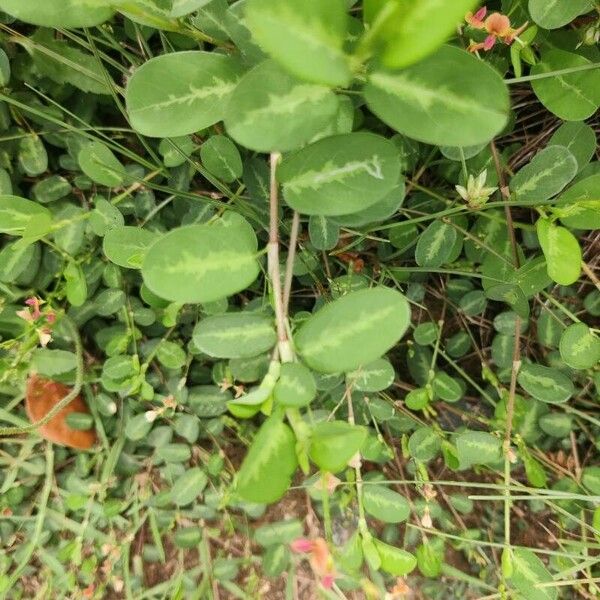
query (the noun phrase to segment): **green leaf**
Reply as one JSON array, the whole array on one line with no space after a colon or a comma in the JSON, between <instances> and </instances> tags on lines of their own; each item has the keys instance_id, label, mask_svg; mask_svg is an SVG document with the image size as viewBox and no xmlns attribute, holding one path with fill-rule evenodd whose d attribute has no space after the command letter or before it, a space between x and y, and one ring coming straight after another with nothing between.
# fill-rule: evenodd
<instances>
[{"instance_id":1,"label":"green leaf","mask_svg":"<svg viewBox=\"0 0 600 600\"><path fill-rule=\"evenodd\" d=\"M219 222L211 224L193 225L177 228L158 239L148 250L143 261L142 272L144 282L149 289L158 296L174 302L187 303L201 303L214 301L241 291L251 284L260 272L257 260L257 241L253 230L246 220L242 222L231 226Z\"/></svg>"},{"instance_id":2,"label":"green leaf","mask_svg":"<svg viewBox=\"0 0 600 600\"><path fill-rule=\"evenodd\" d=\"M231 183L242 176L243 168L241 157L239 151L235 145L228 137L221 135L210 136L202 145L200 149L200 155L203 165L214 175L226 183Z\"/></svg>"},{"instance_id":3,"label":"green leaf","mask_svg":"<svg viewBox=\"0 0 600 600\"><path fill-rule=\"evenodd\" d=\"M33 61L39 73L57 83L62 85L69 84L85 92L109 95L110 91L101 61L93 55L70 45L65 40L55 40L51 30L39 30L30 38Z\"/></svg>"},{"instance_id":4,"label":"green leaf","mask_svg":"<svg viewBox=\"0 0 600 600\"><path fill-rule=\"evenodd\" d=\"M82 430L91 429L94 424L94 420L92 415L86 413L76 412L70 412L66 417L65 421L68 426L69 427L76 430Z\"/></svg>"},{"instance_id":5,"label":"green leaf","mask_svg":"<svg viewBox=\"0 0 600 600\"><path fill-rule=\"evenodd\" d=\"M363 487L363 504L367 513L373 517L385 523L399 523L405 521L408 517L410 513L410 507L407 500L400 494L382 485L367 485Z\"/></svg>"},{"instance_id":6,"label":"green leaf","mask_svg":"<svg viewBox=\"0 0 600 600\"><path fill-rule=\"evenodd\" d=\"M513 549L512 554L512 563L513 571L509 581L513 587L517 589L527 600L556 600L558 597L558 587L552 586L538 587L538 584L547 583L552 583L553 579L551 575L544 566L541 560L530 549L518 547Z\"/></svg>"},{"instance_id":7,"label":"green leaf","mask_svg":"<svg viewBox=\"0 0 600 600\"><path fill-rule=\"evenodd\" d=\"M309 454L312 461L323 471L334 473L339 472L346 468L348 462L361 448L367 437L367 430L363 427L350 424L344 421L319 422L313 427Z\"/></svg>"},{"instance_id":8,"label":"green leaf","mask_svg":"<svg viewBox=\"0 0 600 600\"><path fill-rule=\"evenodd\" d=\"M334 248L339 241L340 227L336 222L328 218L321 215L311 215L309 219L309 231L310 241L317 250L330 250Z\"/></svg>"},{"instance_id":9,"label":"green leaf","mask_svg":"<svg viewBox=\"0 0 600 600\"><path fill-rule=\"evenodd\" d=\"M30 134L22 137L19 143L18 158L20 165L27 175L32 176L36 176L40 175L46 171L48 167L48 155L42 140L35 134Z\"/></svg>"},{"instance_id":10,"label":"green leaf","mask_svg":"<svg viewBox=\"0 0 600 600\"><path fill-rule=\"evenodd\" d=\"M168 463L185 463L190 459L191 455L190 447L186 444L176 443L164 443L156 448L155 454L158 459ZM169 430L169 437L171 433Z\"/></svg>"},{"instance_id":11,"label":"green leaf","mask_svg":"<svg viewBox=\"0 0 600 600\"><path fill-rule=\"evenodd\" d=\"M66 295L68 302L74 306L82 306L87 298L87 283L83 272L80 266L73 261L69 261L63 273L66 284Z\"/></svg>"},{"instance_id":12,"label":"green leaf","mask_svg":"<svg viewBox=\"0 0 600 600\"><path fill-rule=\"evenodd\" d=\"M262 570L267 577L276 578L282 575L289 566L291 558L289 547L286 545L280 544L268 546L262 557L261 564Z\"/></svg>"},{"instance_id":13,"label":"green leaf","mask_svg":"<svg viewBox=\"0 0 600 600\"><path fill-rule=\"evenodd\" d=\"M104 236L108 231L122 227L124 224L124 217L117 207L112 204L102 197L96 197L95 202L95 207L91 214L89 219L90 227L95 234L99 236Z\"/></svg>"},{"instance_id":14,"label":"green leaf","mask_svg":"<svg viewBox=\"0 0 600 600\"><path fill-rule=\"evenodd\" d=\"M564 122L555 132L548 142L548 146L558 145L566 147L573 155L576 159L578 164L578 170L581 171L590 161L594 154L596 147L596 135L592 127L582 121L572 121L568 122Z\"/></svg>"},{"instance_id":15,"label":"green leaf","mask_svg":"<svg viewBox=\"0 0 600 600\"><path fill-rule=\"evenodd\" d=\"M529 0L528 6L529 12L534 22L544 29L556 29L572 22L578 16L593 10L593 3L589 0Z\"/></svg>"},{"instance_id":16,"label":"green leaf","mask_svg":"<svg viewBox=\"0 0 600 600\"><path fill-rule=\"evenodd\" d=\"M210 356L218 358L247 358L256 356L272 348L277 340L272 319L260 314L248 312L241 312L210 316L200 321L193 330L193 340L196 347Z\"/></svg>"},{"instance_id":17,"label":"green leaf","mask_svg":"<svg viewBox=\"0 0 600 600\"><path fill-rule=\"evenodd\" d=\"M340 225L352 227L360 227L372 223L378 223L383 221L394 215L403 202L405 194L405 184L402 178L394 188L382 198L373 204L358 212L337 216L333 220Z\"/></svg>"},{"instance_id":18,"label":"green leaf","mask_svg":"<svg viewBox=\"0 0 600 600\"><path fill-rule=\"evenodd\" d=\"M541 151L514 176L510 184L510 188L520 202L537 201L541 203L559 193L577 174L578 166L575 157L564 146L549 146Z\"/></svg>"},{"instance_id":19,"label":"green leaf","mask_svg":"<svg viewBox=\"0 0 600 600\"><path fill-rule=\"evenodd\" d=\"M283 363L281 367L279 378L274 388L273 393L274 400L281 406L298 408L309 405L316 396L317 391L315 381L311 371L301 363Z\"/></svg>"},{"instance_id":20,"label":"green leaf","mask_svg":"<svg viewBox=\"0 0 600 600\"><path fill-rule=\"evenodd\" d=\"M326 86L302 82L287 73L271 60L261 63L244 75L235 89L225 111L225 127L234 140L245 147L261 152L282 151L294 150L307 143L332 122L336 115L339 105L337 97Z\"/></svg>"},{"instance_id":21,"label":"green leaf","mask_svg":"<svg viewBox=\"0 0 600 600\"><path fill-rule=\"evenodd\" d=\"M157 349L156 356L160 363L167 368L172 369L179 369L185 364L187 355L181 346L177 343L166 340L160 343Z\"/></svg>"},{"instance_id":22,"label":"green leaf","mask_svg":"<svg viewBox=\"0 0 600 600\"><path fill-rule=\"evenodd\" d=\"M52 378L58 375L65 374L74 371L77 365L77 360L76 355L72 352L56 349L40 348L36 348L32 355L31 366L33 370L43 376Z\"/></svg>"},{"instance_id":23,"label":"green leaf","mask_svg":"<svg viewBox=\"0 0 600 600\"><path fill-rule=\"evenodd\" d=\"M590 117L597 111L600 101L600 69L595 69L564 74L555 74L542 79L537 79L532 81L533 90L543 105L550 111L562 119L568 121L579 121ZM589 60L580 55L555 49L542 54L541 60L531 68L531 75L539 75L592 64Z\"/></svg>"},{"instance_id":24,"label":"green leaf","mask_svg":"<svg viewBox=\"0 0 600 600\"><path fill-rule=\"evenodd\" d=\"M411 456L419 461L427 462L437 456L441 448L441 442L437 433L431 427L420 427L412 433L408 441L408 448Z\"/></svg>"},{"instance_id":25,"label":"green leaf","mask_svg":"<svg viewBox=\"0 0 600 600\"><path fill-rule=\"evenodd\" d=\"M466 13L471 10L478 4L478 0L454 0L445 4L439 0L421 0L417 2L410 0L395 0L395 9L386 20L378 37L385 43L382 59L385 65L391 68L400 68L408 66L428 56L441 45L456 31L457 26L463 22Z\"/></svg>"},{"instance_id":26,"label":"green leaf","mask_svg":"<svg viewBox=\"0 0 600 600\"><path fill-rule=\"evenodd\" d=\"M473 465L485 465L494 464L501 460L502 456L500 439L490 433L482 431L466 431L456 436L455 441L456 448L460 462L461 468L467 468Z\"/></svg>"},{"instance_id":27,"label":"green leaf","mask_svg":"<svg viewBox=\"0 0 600 600\"><path fill-rule=\"evenodd\" d=\"M304 214L333 215L342 215L360 211L375 203L396 187L400 171L400 158L397 150L391 142L380 136L371 133L361 132L333 136L320 140L284 159L278 171L278 179L282 183L284 196L288 205Z\"/></svg>"},{"instance_id":28,"label":"green leaf","mask_svg":"<svg viewBox=\"0 0 600 600\"><path fill-rule=\"evenodd\" d=\"M111 150L104 143L97 141L93 141L83 146L78 155L78 162L83 172L94 182L109 187L115 187L121 185L125 176L125 171L123 166L119 161Z\"/></svg>"},{"instance_id":29,"label":"green leaf","mask_svg":"<svg viewBox=\"0 0 600 600\"><path fill-rule=\"evenodd\" d=\"M600 495L600 467L594 466L585 467L582 471L582 482L585 487L589 489L593 493L591 494Z\"/></svg>"},{"instance_id":30,"label":"green leaf","mask_svg":"<svg viewBox=\"0 0 600 600\"><path fill-rule=\"evenodd\" d=\"M170 491L171 497L177 506L185 506L192 503L202 493L208 482L208 477L198 466L187 470L184 474L177 478Z\"/></svg>"},{"instance_id":31,"label":"green leaf","mask_svg":"<svg viewBox=\"0 0 600 600\"><path fill-rule=\"evenodd\" d=\"M170 17L179 17L184 16L195 11L200 8L210 3L213 0L173 0L170 12Z\"/></svg>"},{"instance_id":32,"label":"green leaf","mask_svg":"<svg viewBox=\"0 0 600 600\"><path fill-rule=\"evenodd\" d=\"M574 394L575 390L573 383L566 375L556 369L536 364L524 364L521 368L518 375L518 382L521 387L534 398L544 402L553 404L566 402Z\"/></svg>"},{"instance_id":33,"label":"green leaf","mask_svg":"<svg viewBox=\"0 0 600 600\"><path fill-rule=\"evenodd\" d=\"M391 363L386 358L380 358L354 371L347 373L346 380L348 385L356 390L366 392L375 392L384 390L391 386L395 378L395 372Z\"/></svg>"},{"instance_id":34,"label":"green leaf","mask_svg":"<svg viewBox=\"0 0 600 600\"><path fill-rule=\"evenodd\" d=\"M189 390L188 403L192 411L198 416L202 418L210 418L219 416L223 414L227 411L227 407L226 402L232 399L229 392L224 391L215 386L207 385L193 386Z\"/></svg>"},{"instance_id":35,"label":"green leaf","mask_svg":"<svg viewBox=\"0 0 600 600\"><path fill-rule=\"evenodd\" d=\"M453 247L458 237L456 229L450 224L440 220L436 220L431 223L419 237L415 251L415 260L419 266L433 268L437 268L446 263L452 253Z\"/></svg>"},{"instance_id":36,"label":"green leaf","mask_svg":"<svg viewBox=\"0 0 600 600\"><path fill-rule=\"evenodd\" d=\"M277 417L273 416L266 420L257 433L237 475L237 484L236 489L239 496L247 501L259 503L270 503L279 500L288 489L297 466L297 461L295 449L295 438L290 428Z\"/></svg>"},{"instance_id":37,"label":"green leaf","mask_svg":"<svg viewBox=\"0 0 600 600\"><path fill-rule=\"evenodd\" d=\"M325 373L348 372L371 362L389 350L404 334L409 324L410 314L408 302L399 292L388 288L379 287L352 292L323 307L309 318L294 337L297 350L308 365L315 370Z\"/></svg>"},{"instance_id":38,"label":"green leaf","mask_svg":"<svg viewBox=\"0 0 600 600\"><path fill-rule=\"evenodd\" d=\"M394 576L403 577L413 571L417 563L417 561L414 555L402 549L394 547L374 538L374 543L381 562L381 569Z\"/></svg>"},{"instance_id":39,"label":"green leaf","mask_svg":"<svg viewBox=\"0 0 600 600\"><path fill-rule=\"evenodd\" d=\"M254 532L254 541L263 547L267 547L280 544L288 544L296 539L301 537L303 533L303 524L297 519L287 519L284 520L259 526Z\"/></svg>"},{"instance_id":40,"label":"green leaf","mask_svg":"<svg viewBox=\"0 0 600 600\"><path fill-rule=\"evenodd\" d=\"M415 388L409 392L406 396L404 400L406 406L411 410L421 410L425 408L430 402L430 394L427 389L423 388Z\"/></svg>"},{"instance_id":41,"label":"green leaf","mask_svg":"<svg viewBox=\"0 0 600 600\"><path fill-rule=\"evenodd\" d=\"M144 257L148 249L159 237L156 233L138 227L130 226L121 226L108 230L104 236L103 245L103 252L110 261L122 267L133 269L137 269L141 268Z\"/></svg>"},{"instance_id":42,"label":"green leaf","mask_svg":"<svg viewBox=\"0 0 600 600\"><path fill-rule=\"evenodd\" d=\"M443 46L434 55L407 69L400 71L375 70L369 76L364 92L368 107L389 126L411 138L435 145L470 146L488 142L503 129L508 119L509 101L507 88L499 74L490 66L456 47Z\"/></svg>"},{"instance_id":43,"label":"green leaf","mask_svg":"<svg viewBox=\"0 0 600 600\"><path fill-rule=\"evenodd\" d=\"M41 3L37 0L0 0L0 9L22 21L45 27L60 28L93 27L111 18L113 11L105 0L45 0Z\"/></svg>"},{"instance_id":44,"label":"green leaf","mask_svg":"<svg viewBox=\"0 0 600 600\"><path fill-rule=\"evenodd\" d=\"M33 195L37 201L44 204L56 201L66 196L72 191L72 187L67 179L59 175L53 175L37 182L32 188Z\"/></svg>"},{"instance_id":45,"label":"green leaf","mask_svg":"<svg viewBox=\"0 0 600 600\"><path fill-rule=\"evenodd\" d=\"M566 364L575 369L590 369L597 365L600 360L600 340L597 335L593 333L585 323L579 322L571 325L564 330L561 336L559 347L561 357Z\"/></svg>"},{"instance_id":46,"label":"green leaf","mask_svg":"<svg viewBox=\"0 0 600 600\"><path fill-rule=\"evenodd\" d=\"M29 270L32 265L39 264L41 251L38 245L30 243L25 238L15 242L9 243L0 250L0 282L11 283L17 282L18 278Z\"/></svg>"},{"instance_id":47,"label":"green leaf","mask_svg":"<svg viewBox=\"0 0 600 600\"><path fill-rule=\"evenodd\" d=\"M552 208L553 213L557 215L565 226L572 228L587 230L600 229L600 174L596 174L578 181L567 190L559 196L557 203Z\"/></svg>"},{"instance_id":48,"label":"green leaf","mask_svg":"<svg viewBox=\"0 0 600 600\"><path fill-rule=\"evenodd\" d=\"M436 396L447 402L456 402L461 399L464 393L463 389L460 384L460 380L453 378L444 371L438 371L435 375L432 384L433 390Z\"/></svg>"},{"instance_id":49,"label":"green leaf","mask_svg":"<svg viewBox=\"0 0 600 600\"><path fill-rule=\"evenodd\" d=\"M436 578L440 576L444 557L444 549L443 544L436 544L426 541L418 546L415 552L417 560L417 565L420 572L425 576L431 578Z\"/></svg>"},{"instance_id":50,"label":"green leaf","mask_svg":"<svg viewBox=\"0 0 600 600\"><path fill-rule=\"evenodd\" d=\"M347 22L346 5L344 0L280 0L247 0L246 5L246 24L257 43L289 72L304 80L334 86L345 86L349 83L351 76L349 61L342 50L347 33Z\"/></svg>"},{"instance_id":51,"label":"green leaf","mask_svg":"<svg viewBox=\"0 0 600 600\"><path fill-rule=\"evenodd\" d=\"M580 276L582 256L578 240L568 229L554 224L549 219L539 218L536 224L536 229L539 241L546 259L548 274L554 282L564 285L570 285L576 282Z\"/></svg>"},{"instance_id":52,"label":"green leaf","mask_svg":"<svg viewBox=\"0 0 600 600\"><path fill-rule=\"evenodd\" d=\"M138 441L146 437L152 428L152 422L148 420L145 413L141 413L136 415L128 420L125 429L125 435L129 440Z\"/></svg>"},{"instance_id":53,"label":"green leaf","mask_svg":"<svg viewBox=\"0 0 600 600\"><path fill-rule=\"evenodd\" d=\"M113 0L113 5L125 16L129 19L144 26L167 31L176 31L179 29L177 21L172 18L170 10L171 4L171 0Z\"/></svg>"},{"instance_id":54,"label":"green leaf","mask_svg":"<svg viewBox=\"0 0 600 600\"><path fill-rule=\"evenodd\" d=\"M214 124L223 119L227 102L242 73L242 68L235 58L212 52L186 51L162 55L151 59L134 72L126 88L126 105L132 126L142 134L154 137L172 137L190 134Z\"/></svg>"},{"instance_id":55,"label":"green leaf","mask_svg":"<svg viewBox=\"0 0 600 600\"><path fill-rule=\"evenodd\" d=\"M158 149L160 153L163 157L163 161L166 167L172 168L183 164L189 161L189 157L196 149L196 145L191 136L180 136L173 138L165 138L160 141Z\"/></svg>"},{"instance_id":56,"label":"green leaf","mask_svg":"<svg viewBox=\"0 0 600 600\"><path fill-rule=\"evenodd\" d=\"M203 538L203 533L199 526L190 526L188 527L180 527L175 532L173 538L175 546L182 549L190 549L199 546Z\"/></svg>"}]
</instances>

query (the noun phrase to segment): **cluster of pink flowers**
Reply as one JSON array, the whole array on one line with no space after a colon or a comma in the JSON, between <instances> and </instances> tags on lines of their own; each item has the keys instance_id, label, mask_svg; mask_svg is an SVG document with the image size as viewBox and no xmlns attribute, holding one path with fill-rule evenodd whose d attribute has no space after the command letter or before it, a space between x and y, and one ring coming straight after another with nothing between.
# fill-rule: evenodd
<instances>
[{"instance_id":1,"label":"cluster of pink flowers","mask_svg":"<svg viewBox=\"0 0 600 600\"><path fill-rule=\"evenodd\" d=\"M36 297L30 297L25 302L26 308L15 312L18 316L29 323L36 326L36 330L42 347L46 347L51 340L52 325L55 323L56 315L52 309L48 308L42 310L40 306L46 302Z\"/></svg>"},{"instance_id":2,"label":"cluster of pink flowers","mask_svg":"<svg viewBox=\"0 0 600 600\"><path fill-rule=\"evenodd\" d=\"M476 52L480 50L488 51L493 48L497 40L500 40L509 46L518 35L524 31L528 24L526 23L517 29L512 28L509 17L500 13L495 12L486 17L487 12L487 8L484 6L475 13L467 13L465 20L472 27L479 30L485 30L488 34L484 41L480 43L471 42L468 49L471 52Z\"/></svg>"},{"instance_id":3,"label":"cluster of pink flowers","mask_svg":"<svg viewBox=\"0 0 600 600\"><path fill-rule=\"evenodd\" d=\"M319 537L312 540L304 538L300 538L292 542L290 546L293 551L298 553L309 554L309 560L312 568L315 573L320 579L322 586L326 589L332 589L336 576L333 560L326 542L323 538Z\"/></svg>"}]
</instances>

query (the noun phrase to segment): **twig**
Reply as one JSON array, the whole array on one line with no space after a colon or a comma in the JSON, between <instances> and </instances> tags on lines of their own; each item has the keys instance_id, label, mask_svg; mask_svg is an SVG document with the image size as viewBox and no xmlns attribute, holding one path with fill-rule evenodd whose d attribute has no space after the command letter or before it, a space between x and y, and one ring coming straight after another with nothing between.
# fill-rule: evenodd
<instances>
[{"instance_id":1,"label":"twig","mask_svg":"<svg viewBox=\"0 0 600 600\"><path fill-rule=\"evenodd\" d=\"M272 287L280 358L282 362L292 362L293 354L287 332L285 311L283 301L279 260L278 205L278 187L276 179L276 168L281 157L280 153L271 153L270 158L270 202L269 239L267 256L268 260L268 272Z\"/></svg>"},{"instance_id":2,"label":"twig","mask_svg":"<svg viewBox=\"0 0 600 600\"><path fill-rule=\"evenodd\" d=\"M283 301L284 317L288 316L293 274L293 270L296 252L296 248L299 231L300 217L298 212L294 210L292 221L289 244L285 275L283 297Z\"/></svg>"},{"instance_id":3,"label":"twig","mask_svg":"<svg viewBox=\"0 0 600 600\"><path fill-rule=\"evenodd\" d=\"M596 276L594 272L585 261L582 261L581 265L584 272L593 283L596 287L596 288L600 290L600 279Z\"/></svg>"},{"instance_id":4,"label":"twig","mask_svg":"<svg viewBox=\"0 0 600 600\"><path fill-rule=\"evenodd\" d=\"M498 151L493 140L490 144L491 150L498 178L500 191L503 198L506 202L510 200L510 193L508 188L506 182ZM510 206L505 203L504 207L513 255L514 264L516 269L520 267L520 262L518 252L518 247L516 239L515 232Z\"/></svg>"}]
</instances>

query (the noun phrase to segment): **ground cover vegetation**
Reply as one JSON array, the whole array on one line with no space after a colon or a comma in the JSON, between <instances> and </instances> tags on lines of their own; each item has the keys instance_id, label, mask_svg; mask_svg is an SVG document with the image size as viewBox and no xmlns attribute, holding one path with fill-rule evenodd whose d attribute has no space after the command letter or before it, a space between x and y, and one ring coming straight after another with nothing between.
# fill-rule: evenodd
<instances>
[{"instance_id":1,"label":"ground cover vegetation","mask_svg":"<svg viewBox=\"0 0 600 600\"><path fill-rule=\"evenodd\" d=\"M0 0L0 431L0 596L8 598L243 599L554 599L600 597L600 173L597 142L600 96L600 5L592 0L397 0Z\"/></svg>"}]
</instances>

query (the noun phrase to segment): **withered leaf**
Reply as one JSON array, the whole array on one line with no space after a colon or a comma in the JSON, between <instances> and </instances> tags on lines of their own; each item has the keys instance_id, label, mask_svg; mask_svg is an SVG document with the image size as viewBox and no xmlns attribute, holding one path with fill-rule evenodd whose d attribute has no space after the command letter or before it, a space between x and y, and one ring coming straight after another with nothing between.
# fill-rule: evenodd
<instances>
[{"instance_id":1,"label":"withered leaf","mask_svg":"<svg viewBox=\"0 0 600 600\"><path fill-rule=\"evenodd\" d=\"M40 435L51 442L65 446L85 450L93 446L97 440L94 429L84 430L77 430L70 427L66 421L68 415L72 413L89 413L89 409L81 396L77 395L68 405L63 408L51 419L45 424L38 428ZM27 385L25 404L26 411L30 421L34 423L45 417L56 404L70 392L70 388L62 383L40 377L33 373L29 378Z\"/></svg>"}]
</instances>

